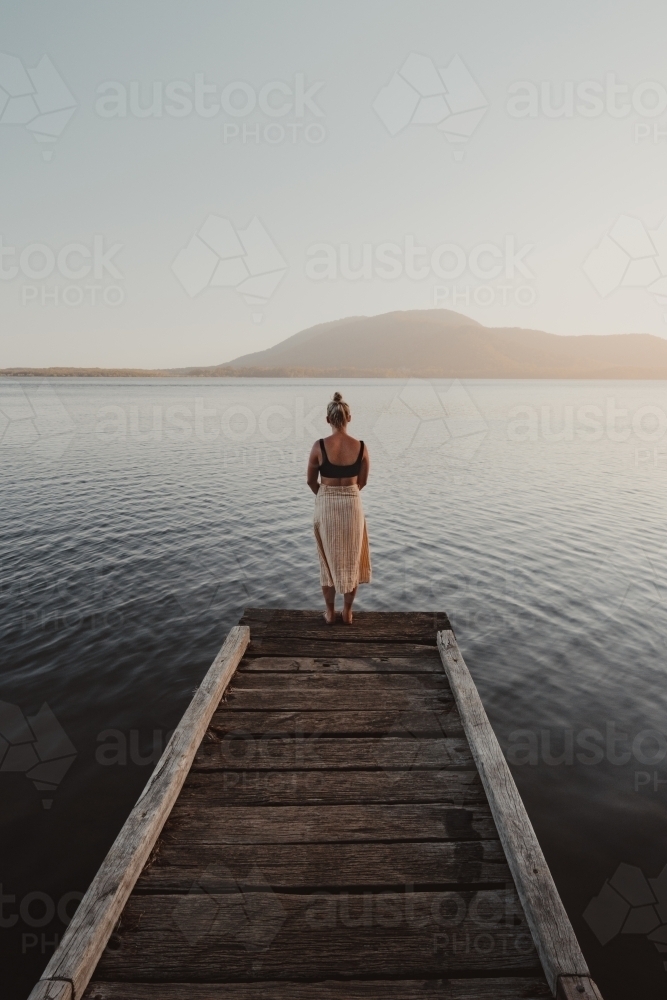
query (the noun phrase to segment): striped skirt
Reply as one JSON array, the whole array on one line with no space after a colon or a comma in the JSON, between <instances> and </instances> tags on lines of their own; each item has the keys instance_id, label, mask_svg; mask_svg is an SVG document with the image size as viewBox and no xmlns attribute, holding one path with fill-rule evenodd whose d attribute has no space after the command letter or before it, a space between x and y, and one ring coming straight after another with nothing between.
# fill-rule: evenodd
<instances>
[{"instance_id":1,"label":"striped skirt","mask_svg":"<svg viewBox=\"0 0 667 1000\"><path fill-rule=\"evenodd\" d=\"M334 586L338 593L347 593L355 589L358 584L371 582L371 563L366 523L359 488L355 485L343 487L320 485L315 501L314 530L320 561L320 581L323 586Z\"/></svg>"}]
</instances>

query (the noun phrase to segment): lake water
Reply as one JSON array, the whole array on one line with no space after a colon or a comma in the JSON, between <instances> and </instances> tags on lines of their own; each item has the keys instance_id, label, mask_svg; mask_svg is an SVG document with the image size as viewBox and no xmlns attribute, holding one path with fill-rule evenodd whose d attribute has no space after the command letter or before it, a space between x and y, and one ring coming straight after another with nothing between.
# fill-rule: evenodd
<instances>
[{"instance_id":1,"label":"lake water","mask_svg":"<svg viewBox=\"0 0 667 1000\"><path fill-rule=\"evenodd\" d=\"M359 609L446 609L514 774L578 937L605 998L665 997L667 948L649 937L645 910L637 933L620 932L628 902L646 906L662 887L647 883L667 866L667 690L665 660L667 633L667 384L659 383L325 380L0 379L0 458L2 462L0 627L2 654L0 721L15 734L2 762L0 954L7 1000L24 998L50 955L77 897L87 886L145 782L166 739L243 606L318 607L321 599L312 524L313 497L305 485L305 460L313 439L325 433L324 408L334 389L342 389L353 410L351 430L370 447L373 472L364 494L375 581L360 590ZM47 766L32 777L34 732L46 732ZM658 918L667 924L666 894Z\"/></svg>"}]
</instances>

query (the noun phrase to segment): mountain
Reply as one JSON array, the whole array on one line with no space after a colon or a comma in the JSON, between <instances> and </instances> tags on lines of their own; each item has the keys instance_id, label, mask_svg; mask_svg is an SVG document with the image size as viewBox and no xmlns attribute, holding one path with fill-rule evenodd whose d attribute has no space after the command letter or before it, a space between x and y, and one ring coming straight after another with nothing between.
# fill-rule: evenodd
<instances>
[{"instance_id":1,"label":"mountain","mask_svg":"<svg viewBox=\"0 0 667 1000\"><path fill-rule=\"evenodd\" d=\"M608 378L667 379L667 341L649 334L626 334L591 336L563 336L536 330L486 327L466 316L447 310L395 312L373 317L353 317L309 328L266 350L242 356L226 363L225 367L250 373L334 375L484 378Z\"/></svg>"},{"instance_id":2,"label":"mountain","mask_svg":"<svg viewBox=\"0 0 667 1000\"><path fill-rule=\"evenodd\" d=\"M486 327L465 315L440 308L435 310L394 312L372 317L353 317L321 324L297 333L269 349L245 355L220 365L172 369L138 370L134 369L18 368L0 370L0 375L74 376L235 377L243 376L294 377L369 377L581 379L667 379L667 340L649 334L623 334L592 336L562 336L537 330Z\"/></svg>"}]
</instances>

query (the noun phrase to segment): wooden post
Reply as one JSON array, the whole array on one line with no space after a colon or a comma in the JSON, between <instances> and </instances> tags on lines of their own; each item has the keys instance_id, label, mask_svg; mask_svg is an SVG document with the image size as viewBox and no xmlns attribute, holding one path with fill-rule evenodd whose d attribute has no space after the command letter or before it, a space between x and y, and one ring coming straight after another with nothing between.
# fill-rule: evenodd
<instances>
[{"instance_id":1,"label":"wooden post","mask_svg":"<svg viewBox=\"0 0 667 1000\"><path fill-rule=\"evenodd\" d=\"M557 1000L602 1000L602 997L595 983L589 977L569 976L560 976L558 984Z\"/></svg>"},{"instance_id":2,"label":"wooden post","mask_svg":"<svg viewBox=\"0 0 667 1000\"><path fill-rule=\"evenodd\" d=\"M248 645L251 630L243 625L232 628L172 736L147 784L78 907L59 945L28 1000L80 1000L138 877L144 866L181 789L212 716Z\"/></svg>"},{"instance_id":3,"label":"wooden post","mask_svg":"<svg viewBox=\"0 0 667 1000\"><path fill-rule=\"evenodd\" d=\"M590 978L588 968L509 768L452 631L438 632L438 647L459 711L464 729L488 799L491 810L542 966L553 994L564 1000L603 1000Z\"/></svg>"},{"instance_id":4,"label":"wooden post","mask_svg":"<svg viewBox=\"0 0 667 1000\"><path fill-rule=\"evenodd\" d=\"M30 995L30 1000L72 1000L73 996L72 985L70 982L61 980L41 980L35 987Z\"/></svg>"}]
</instances>

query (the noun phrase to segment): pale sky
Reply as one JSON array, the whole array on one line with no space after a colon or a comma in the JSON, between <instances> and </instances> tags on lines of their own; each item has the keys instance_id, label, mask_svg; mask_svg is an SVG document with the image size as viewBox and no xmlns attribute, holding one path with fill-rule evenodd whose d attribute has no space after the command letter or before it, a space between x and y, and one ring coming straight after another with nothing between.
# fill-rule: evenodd
<instances>
[{"instance_id":1,"label":"pale sky","mask_svg":"<svg viewBox=\"0 0 667 1000\"><path fill-rule=\"evenodd\" d=\"M174 366L218 363L271 345L306 327L345 316L441 306L457 309L488 325L535 328L563 334L645 332L667 337L667 217L667 5L657 0L604 0L432 2L428 0L219 0L26 3L3 7L0 52L0 147L1 153L0 366Z\"/></svg>"}]
</instances>

